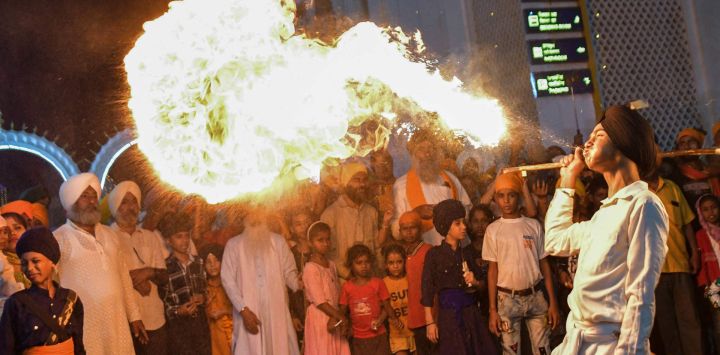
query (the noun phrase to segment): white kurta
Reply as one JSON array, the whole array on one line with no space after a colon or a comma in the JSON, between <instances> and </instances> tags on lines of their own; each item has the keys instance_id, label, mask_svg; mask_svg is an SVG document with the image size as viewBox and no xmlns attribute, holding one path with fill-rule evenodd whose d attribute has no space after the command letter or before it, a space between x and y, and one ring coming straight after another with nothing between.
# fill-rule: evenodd
<instances>
[{"instance_id":1,"label":"white kurta","mask_svg":"<svg viewBox=\"0 0 720 355\"><path fill-rule=\"evenodd\" d=\"M654 290L657 285L667 250L668 216L659 198L649 190L646 182L638 181L623 188L607 199L602 201L602 205L589 222L572 223L573 197L574 189L558 189L551 203L545 219L546 228L545 243L546 252L551 255L564 256L579 253L578 266L573 289L568 298L571 313L567 325L568 334L553 354L649 354L649 337L654 317Z\"/></svg>"},{"instance_id":2,"label":"white kurta","mask_svg":"<svg viewBox=\"0 0 720 355\"><path fill-rule=\"evenodd\" d=\"M245 232L229 240L224 251L221 270L222 283L229 298L233 304L233 352L237 355L299 355L296 335L289 311L286 285L296 292L299 287L298 273L292 254L284 238L265 229L258 232L258 228L247 228ZM245 328L239 310L246 306L257 315L261 323L258 334L250 334ZM260 243L251 235L259 233L265 234L265 240Z\"/></svg>"},{"instance_id":3,"label":"white kurta","mask_svg":"<svg viewBox=\"0 0 720 355\"><path fill-rule=\"evenodd\" d=\"M129 322L142 319L141 318L129 272L120 254L115 233L111 228L98 224L95 228L95 237L75 225L70 220L53 232L61 249L61 258L58 264L59 282L63 287L74 290L78 295L84 306L84 314L83 341L88 355L101 355L134 354L133 344L129 328Z\"/></svg>"},{"instance_id":4,"label":"white kurta","mask_svg":"<svg viewBox=\"0 0 720 355\"><path fill-rule=\"evenodd\" d=\"M392 234L397 240L399 237L399 226L398 222L403 213L413 210L407 197L407 173L395 181L393 186L394 214L392 221ZM452 189L446 185L445 181L439 174L437 181L431 184L420 181L421 186L425 199L428 204L434 205L447 199L453 198ZM461 201L468 211L472 204L467 193L458 179L452 173L445 171L455 187L457 191L457 200ZM422 233L423 241L434 246L439 246L444 238L434 228Z\"/></svg>"}]
</instances>

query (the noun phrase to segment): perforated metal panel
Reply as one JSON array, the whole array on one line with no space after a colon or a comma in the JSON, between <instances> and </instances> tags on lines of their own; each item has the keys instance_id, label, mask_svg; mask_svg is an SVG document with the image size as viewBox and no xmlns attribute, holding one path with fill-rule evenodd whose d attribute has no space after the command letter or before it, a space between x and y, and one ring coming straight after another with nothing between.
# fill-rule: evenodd
<instances>
[{"instance_id":1,"label":"perforated metal panel","mask_svg":"<svg viewBox=\"0 0 720 355\"><path fill-rule=\"evenodd\" d=\"M651 121L661 146L665 149L673 148L675 135L683 128L690 126L701 127L697 105L696 91L683 11L677 0L656 0L648 1L626 0L585 0L589 15L590 34L596 58L600 99L603 107L638 99L646 99L651 106L641 111L644 116Z\"/></svg>"}]
</instances>

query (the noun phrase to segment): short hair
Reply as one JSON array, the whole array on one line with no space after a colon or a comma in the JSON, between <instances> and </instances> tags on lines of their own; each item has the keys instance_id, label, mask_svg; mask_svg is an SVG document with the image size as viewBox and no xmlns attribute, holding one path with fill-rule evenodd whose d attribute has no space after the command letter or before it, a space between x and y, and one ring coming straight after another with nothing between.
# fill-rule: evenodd
<instances>
[{"instance_id":1,"label":"short hair","mask_svg":"<svg viewBox=\"0 0 720 355\"><path fill-rule=\"evenodd\" d=\"M10 218L14 219L26 229L28 229L28 221L23 215L13 212L8 212L6 213L2 213L2 217L6 219Z\"/></svg>"},{"instance_id":2,"label":"short hair","mask_svg":"<svg viewBox=\"0 0 720 355\"><path fill-rule=\"evenodd\" d=\"M162 216L157 226L157 227L164 239L181 232L189 232L193 229L194 223L190 215L183 212L168 212Z\"/></svg>"},{"instance_id":3,"label":"short hair","mask_svg":"<svg viewBox=\"0 0 720 355\"><path fill-rule=\"evenodd\" d=\"M319 221L314 223L308 228L307 235L307 237L308 241L309 241L318 234L322 232L325 232L329 234L331 233L331 228L328 224Z\"/></svg>"},{"instance_id":4,"label":"short hair","mask_svg":"<svg viewBox=\"0 0 720 355\"><path fill-rule=\"evenodd\" d=\"M407 255L406 250L401 245L396 243L392 243L383 248L383 258L387 263L387 259L390 254L395 253L401 255L402 259L406 261Z\"/></svg>"},{"instance_id":5,"label":"short hair","mask_svg":"<svg viewBox=\"0 0 720 355\"><path fill-rule=\"evenodd\" d=\"M476 204L478 205L473 205L468 215L468 220L470 220L475 213L479 211L480 211L486 214L486 216L492 220L494 220L495 216L491 209L489 205L485 204Z\"/></svg>"},{"instance_id":6,"label":"short hair","mask_svg":"<svg viewBox=\"0 0 720 355\"><path fill-rule=\"evenodd\" d=\"M354 260L362 256L367 256L371 263L374 263L374 256L370 249L366 245L362 244L355 244L347 250L347 256L346 260L345 265L352 273L352 265Z\"/></svg>"}]
</instances>

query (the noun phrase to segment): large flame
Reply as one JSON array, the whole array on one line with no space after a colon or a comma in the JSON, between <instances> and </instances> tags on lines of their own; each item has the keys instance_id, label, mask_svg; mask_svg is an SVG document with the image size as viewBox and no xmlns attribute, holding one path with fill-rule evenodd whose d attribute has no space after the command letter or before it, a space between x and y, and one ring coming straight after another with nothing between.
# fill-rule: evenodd
<instances>
[{"instance_id":1,"label":"large flame","mask_svg":"<svg viewBox=\"0 0 720 355\"><path fill-rule=\"evenodd\" d=\"M184 192L198 194L214 203L266 190L281 176L309 177L317 175L324 160L330 157L345 158L356 153L356 147L343 140L350 127L371 116L393 118L392 104L403 99L411 101L423 110L437 113L446 129L463 131L475 144L496 144L506 129L502 110L495 100L477 97L462 91L462 82L455 78L447 82L425 63L408 59L418 55L409 51L408 42L420 36L408 37L398 30L380 28L368 22L358 24L344 33L332 47L294 34L294 4L268 0L186 0L171 3L169 11L161 17L144 25L145 32L124 60L131 91L130 105L137 127L140 147L162 179Z\"/></svg>"}]
</instances>

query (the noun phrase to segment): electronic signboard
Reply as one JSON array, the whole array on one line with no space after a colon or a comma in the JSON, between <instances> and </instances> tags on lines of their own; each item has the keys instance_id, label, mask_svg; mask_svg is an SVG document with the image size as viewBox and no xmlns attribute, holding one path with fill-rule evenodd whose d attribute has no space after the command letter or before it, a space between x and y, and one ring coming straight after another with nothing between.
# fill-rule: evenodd
<instances>
[{"instance_id":1,"label":"electronic signboard","mask_svg":"<svg viewBox=\"0 0 720 355\"><path fill-rule=\"evenodd\" d=\"M593 86L591 80L591 72L587 69L581 69L579 70L565 70L551 71L531 73L531 81L535 97L544 97L575 94L593 93Z\"/></svg>"},{"instance_id":2,"label":"electronic signboard","mask_svg":"<svg viewBox=\"0 0 720 355\"><path fill-rule=\"evenodd\" d=\"M571 38L569 39L560 39L532 40L528 41L528 48L531 64L535 65L546 64L569 63L586 62L588 59L588 49L584 38Z\"/></svg>"},{"instance_id":3,"label":"electronic signboard","mask_svg":"<svg viewBox=\"0 0 720 355\"><path fill-rule=\"evenodd\" d=\"M579 7L569 7L567 8L536 8L524 10L526 31L528 33L543 33L566 32L579 32L583 30L581 11Z\"/></svg>"}]
</instances>

